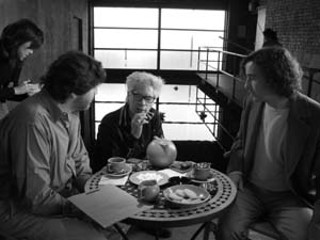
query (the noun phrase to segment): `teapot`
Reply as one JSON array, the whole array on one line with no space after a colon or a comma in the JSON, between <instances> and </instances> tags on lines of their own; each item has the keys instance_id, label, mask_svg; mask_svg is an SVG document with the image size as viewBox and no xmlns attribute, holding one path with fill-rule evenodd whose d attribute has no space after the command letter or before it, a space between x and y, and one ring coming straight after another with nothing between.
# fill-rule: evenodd
<instances>
[{"instance_id":1,"label":"teapot","mask_svg":"<svg viewBox=\"0 0 320 240\"><path fill-rule=\"evenodd\" d=\"M172 141L165 139L160 138L158 137L154 137L154 138L148 145L146 150L147 158L152 166L156 168L165 168L169 166L176 160L177 154L177 150L175 145Z\"/></svg>"}]
</instances>

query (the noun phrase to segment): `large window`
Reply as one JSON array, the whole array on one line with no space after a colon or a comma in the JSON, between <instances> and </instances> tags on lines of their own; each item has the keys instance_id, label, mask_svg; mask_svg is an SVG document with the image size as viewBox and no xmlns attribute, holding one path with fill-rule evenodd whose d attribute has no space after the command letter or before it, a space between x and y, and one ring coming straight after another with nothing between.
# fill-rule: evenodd
<instances>
[{"instance_id":1,"label":"large window","mask_svg":"<svg viewBox=\"0 0 320 240\"><path fill-rule=\"evenodd\" d=\"M223 50L223 40L219 37L224 37L225 13L224 11L203 10L168 9L162 9L161 24L161 42L160 69L196 70L198 66L198 58L202 58L205 57L205 52L199 52L199 48L205 46L209 46L213 49ZM217 62L217 54L215 60Z\"/></svg>"},{"instance_id":2,"label":"large window","mask_svg":"<svg viewBox=\"0 0 320 240\"><path fill-rule=\"evenodd\" d=\"M223 50L223 45L225 21L225 11L158 8L133 8L111 7L94 7L94 25L93 31L94 44L93 48L95 57L102 62L103 66L107 69L152 70L189 71L204 70L204 66L199 65L199 60L208 57L206 53L199 50L204 47L219 50ZM204 125L195 108L196 102L196 86L188 84L180 85L173 85L169 83L163 89L159 99L159 111L165 113L165 120L163 127L166 137L173 140L213 140L213 136L206 126L211 125L215 132L217 124L214 119L207 118L207 125ZM95 107L96 133L102 117L106 114L118 108L124 104L126 93L124 84L110 83L100 85L95 101ZM217 54L211 53L209 59L212 65L217 65ZM218 106L212 103L215 108L215 113L219 114Z\"/></svg>"},{"instance_id":3,"label":"large window","mask_svg":"<svg viewBox=\"0 0 320 240\"><path fill-rule=\"evenodd\" d=\"M176 9L134 8L94 7L94 54L96 58L103 62L103 65L108 68L147 69L164 69L187 70L196 70L198 66L197 61L204 55L199 52L200 47L209 46L220 51L223 47L223 43L225 19L225 11ZM217 54L215 54L211 60L217 61Z\"/></svg>"}]
</instances>

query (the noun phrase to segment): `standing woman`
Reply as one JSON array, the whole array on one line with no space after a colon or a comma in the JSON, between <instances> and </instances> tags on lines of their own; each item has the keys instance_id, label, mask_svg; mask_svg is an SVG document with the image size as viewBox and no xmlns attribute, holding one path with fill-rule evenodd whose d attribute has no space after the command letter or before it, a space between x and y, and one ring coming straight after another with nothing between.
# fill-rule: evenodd
<instances>
[{"instance_id":1,"label":"standing woman","mask_svg":"<svg viewBox=\"0 0 320 240\"><path fill-rule=\"evenodd\" d=\"M3 29L0 39L0 119L4 117L8 112L8 108L6 104L6 100L20 101L40 90L38 84L32 83L28 79L19 84L19 78L22 68L25 59L32 55L35 49L38 49L43 43L44 39L42 30L37 27L38 26L28 19L22 19L20 20L8 25Z\"/></svg>"}]
</instances>

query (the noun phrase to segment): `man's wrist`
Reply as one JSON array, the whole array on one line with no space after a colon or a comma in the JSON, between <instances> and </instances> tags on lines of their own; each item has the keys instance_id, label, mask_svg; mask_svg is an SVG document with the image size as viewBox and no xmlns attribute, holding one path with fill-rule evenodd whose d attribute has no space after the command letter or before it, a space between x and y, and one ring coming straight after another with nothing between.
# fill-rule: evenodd
<instances>
[{"instance_id":1,"label":"man's wrist","mask_svg":"<svg viewBox=\"0 0 320 240\"><path fill-rule=\"evenodd\" d=\"M138 140L140 138L141 134L140 132L140 134L135 132L131 131L131 135L134 141Z\"/></svg>"},{"instance_id":2,"label":"man's wrist","mask_svg":"<svg viewBox=\"0 0 320 240\"><path fill-rule=\"evenodd\" d=\"M16 87L14 87L12 88L14 95L19 95L19 92Z\"/></svg>"}]
</instances>

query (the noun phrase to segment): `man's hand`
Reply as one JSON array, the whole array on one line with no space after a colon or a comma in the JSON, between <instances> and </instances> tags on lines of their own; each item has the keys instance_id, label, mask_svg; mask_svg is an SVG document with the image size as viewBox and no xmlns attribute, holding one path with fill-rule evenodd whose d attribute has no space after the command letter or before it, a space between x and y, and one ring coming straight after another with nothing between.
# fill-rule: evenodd
<instances>
[{"instance_id":1,"label":"man's hand","mask_svg":"<svg viewBox=\"0 0 320 240\"><path fill-rule=\"evenodd\" d=\"M243 184L242 173L240 172L232 172L228 174L229 177L233 182L237 188L238 190L242 191L243 189Z\"/></svg>"},{"instance_id":2,"label":"man's hand","mask_svg":"<svg viewBox=\"0 0 320 240\"><path fill-rule=\"evenodd\" d=\"M34 94L39 92L41 90L42 86L38 83L28 83L28 92L27 92L29 96L35 95Z\"/></svg>"},{"instance_id":3,"label":"man's hand","mask_svg":"<svg viewBox=\"0 0 320 240\"><path fill-rule=\"evenodd\" d=\"M136 113L133 117L131 121L131 134L137 139L139 139L142 133L143 125L149 123L149 122L154 115L154 113L152 112L143 112L139 113Z\"/></svg>"},{"instance_id":4,"label":"man's hand","mask_svg":"<svg viewBox=\"0 0 320 240\"><path fill-rule=\"evenodd\" d=\"M30 80L29 80L22 82L22 83L15 87L14 88L15 95L20 95L28 93L29 84Z\"/></svg>"},{"instance_id":5,"label":"man's hand","mask_svg":"<svg viewBox=\"0 0 320 240\"><path fill-rule=\"evenodd\" d=\"M30 97L41 90L41 86L37 83L31 83L31 80L28 80L21 83L21 84L15 87L14 88L15 94L17 95L28 94Z\"/></svg>"}]
</instances>

